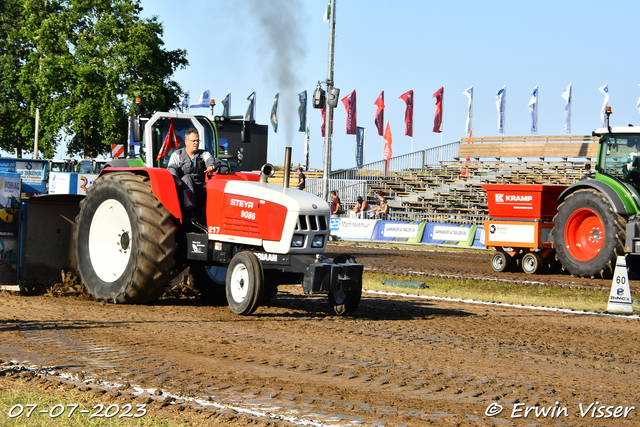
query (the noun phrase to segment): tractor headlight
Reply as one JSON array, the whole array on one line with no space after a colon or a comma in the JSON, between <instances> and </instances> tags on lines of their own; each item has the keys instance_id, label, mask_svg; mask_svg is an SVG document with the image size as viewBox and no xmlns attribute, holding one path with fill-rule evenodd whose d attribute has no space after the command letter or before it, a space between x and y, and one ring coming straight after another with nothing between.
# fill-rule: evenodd
<instances>
[{"instance_id":1,"label":"tractor headlight","mask_svg":"<svg viewBox=\"0 0 640 427\"><path fill-rule=\"evenodd\" d=\"M292 239L291 246L292 247L303 247L304 243L304 235L294 235Z\"/></svg>"},{"instance_id":2,"label":"tractor headlight","mask_svg":"<svg viewBox=\"0 0 640 427\"><path fill-rule=\"evenodd\" d=\"M322 248L324 244L324 236L322 235L317 235L313 238L311 246L314 248Z\"/></svg>"}]
</instances>

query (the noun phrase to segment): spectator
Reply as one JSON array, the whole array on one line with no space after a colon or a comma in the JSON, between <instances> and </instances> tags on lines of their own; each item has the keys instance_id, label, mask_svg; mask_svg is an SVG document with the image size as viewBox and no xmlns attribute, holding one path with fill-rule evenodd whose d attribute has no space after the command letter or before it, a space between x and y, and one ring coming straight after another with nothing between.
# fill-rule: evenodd
<instances>
[{"instance_id":1,"label":"spectator","mask_svg":"<svg viewBox=\"0 0 640 427\"><path fill-rule=\"evenodd\" d=\"M296 187L298 189L303 191L305 190L306 182L306 177L304 173L303 174L303 169L300 165L298 168L299 176L299 181Z\"/></svg>"},{"instance_id":2,"label":"spectator","mask_svg":"<svg viewBox=\"0 0 640 427\"><path fill-rule=\"evenodd\" d=\"M341 212L341 203L340 199L337 195L336 191L331 191L330 193L332 197L331 210L331 215L336 216L340 216Z\"/></svg>"},{"instance_id":3,"label":"spectator","mask_svg":"<svg viewBox=\"0 0 640 427\"><path fill-rule=\"evenodd\" d=\"M376 191L376 197L378 198L379 202L378 206L375 207L370 210L369 213L370 216L374 215L378 219L386 220L388 216L389 211L389 207L387 203L386 199L381 191Z\"/></svg>"},{"instance_id":4,"label":"spectator","mask_svg":"<svg viewBox=\"0 0 640 427\"><path fill-rule=\"evenodd\" d=\"M364 218L366 213L369 209L370 208L366 200L364 200L360 195L359 197L358 195L356 204L354 205L353 212L354 212L356 217L360 218Z\"/></svg>"}]
</instances>

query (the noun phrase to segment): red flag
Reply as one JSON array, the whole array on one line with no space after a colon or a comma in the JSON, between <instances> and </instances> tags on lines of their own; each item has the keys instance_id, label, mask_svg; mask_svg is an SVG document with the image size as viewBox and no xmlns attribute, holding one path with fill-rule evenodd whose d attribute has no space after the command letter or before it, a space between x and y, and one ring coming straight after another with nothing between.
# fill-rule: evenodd
<instances>
[{"instance_id":1,"label":"red flag","mask_svg":"<svg viewBox=\"0 0 640 427\"><path fill-rule=\"evenodd\" d=\"M385 144L384 147L383 157L386 161L392 157L392 138L389 123L387 123L386 129L384 135Z\"/></svg>"},{"instance_id":2,"label":"red flag","mask_svg":"<svg viewBox=\"0 0 640 427\"><path fill-rule=\"evenodd\" d=\"M378 135L382 136L384 132L384 107L385 109L384 100L384 92L383 90L374 104L377 105L377 109L375 117L375 124L378 130Z\"/></svg>"},{"instance_id":3,"label":"red flag","mask_svg":"<svg viewBox=\"0 0 640 427\"><path fill-rule=\"evenodd\" d=\"M386 131L385 129L384 138L385 142L383 154L383 158L385 161L385 176L388 175L388 169L389 161L392 156L392 138L389 124L387 121Z\"/></svg>"},{"instance_id":4,"label":"red flag","mask_svg":"<svg viewBox=\"0 0 640 427\"><path fill-rule=\"evenodd\" d=\"M326 111L326 106L325 106L321 108L322 117L322 121L321 134L323 138L325 135L325 131ZM333 134L333 119L331 122L331 134Z\"/></svg>"},{"instance_id":5,"label":"red flag","mask_svg":"<svg viewBox=\"0 0 640 427\"><path fill-rule=\"evenodd\" d=\"M355 89L352 93L344 97L342 101L345 107L347 113L346 132L348 134L356 134L357 130L356 117L356 93Z\"/></svg>"},{"instance_id":6,"label":"red flag","mask_svg":"<svg viewBox=\"0 0 640 427\"><path fill-rule=\"evenodd\" d=\"M160 152L155 160L157 161L163 158L169 153L171 149L176 148L181 144L176 134L175 130L174 119L172 119L166 136L163 142Z\"/></svg>"},{"instance_id":7,"label":"red flag","mask_svg":"<svg viewBox=\"0 0 640 427\"><path fill-rule=\"evenodd\" d=\"M442 87L433 94L433 98L436 98L436 111L434 119L434 125L433 132L440 133L442 132L443 98L444 87Z\"/></svg>"},{"instance_id":8,"label":"red flag","mask_svg":"<svg viewBox=\"0 0 640 427\"><path fill-rule=\"evenodd\" d=\"M409 136L413 136L413 90L410 90L399 97L407 104L405 114L405 135Z\"/></svg>"}]
</instances>

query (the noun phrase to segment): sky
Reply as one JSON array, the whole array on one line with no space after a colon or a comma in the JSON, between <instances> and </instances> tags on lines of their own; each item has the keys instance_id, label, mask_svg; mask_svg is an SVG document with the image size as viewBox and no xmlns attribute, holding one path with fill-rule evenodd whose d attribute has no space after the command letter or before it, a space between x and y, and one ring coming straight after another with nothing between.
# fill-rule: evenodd
<instances>
[{"instance_id":1,"label":"sky","mask_svg":"<svg viewBox=\"0 0 640 427\"><path fill-rule=\"evenodd\" d=\"M564 135L564 100L561 96L570 82L573 89L571 135L590 135L593 129L601 127L600 112L605 96L597 89L608 83L613 126L640 125L640 114L636 106L640 96L640 63L637 57L637 18L640 7L638 1L540 0L534 2L453 0L445 2L410 0L336 0L336 20L334 80L342 98L356 89L357 101L357 125L366 128L365 163L382 160L384 142L374 124L376 98L385 90L385 118L390 124L394 156L417 151L460 140L465 134L468 98L462 93L470 86L474 86L474 136L499 136L496 94L503 86L507 87L505 136L531 136L531 117L528 106L532 90L538 85L538 135ZM318 81L326 81L328 72L330 27L322 20L328 0L185 0L178 8L173 0L141 0L143 17L157 16L164 29L165 48L187 50L188 67L175 72L174 79L190 93L192 102L207 88L217 103L213 114L222 114L222 99L231 92L231 115L244 115L249 104L247 97L256 91L256 122L269 125L268 162L282 165L286 146L292 146L292 163L304 163L304 133L298 131L298 93L307 90L310 99ZM331 170L355 167L355 135L346 135L346 111L341 101L335 111ZM323 169L324 141L320 131L322 120L320 110L313 109L309 98L308 113L310 125L310 168ZM399 95L414 89L414 138L405 135L405 103ZM435 91L444 86L442 133L434 133ZM274 97L280 92L279 134L275 134L269 120ZM191 114L208 114L210 109L192 108Z\"/></svg>"}]
</instances>

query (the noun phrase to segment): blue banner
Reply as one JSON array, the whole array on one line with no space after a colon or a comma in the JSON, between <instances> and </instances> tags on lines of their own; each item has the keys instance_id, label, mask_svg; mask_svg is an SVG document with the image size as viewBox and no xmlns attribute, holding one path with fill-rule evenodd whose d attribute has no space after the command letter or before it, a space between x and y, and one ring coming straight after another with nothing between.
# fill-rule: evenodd
<instances>
[{"instance_id":1,"label":"blue banner","mask_svg":"<svg viewBox=\"0 0 640 427\"><path fill-rule=\"evenodd\" d=\"M365 135L365 128L357 126L356 135L356 167L362 167L364 163L364 157Z\"/></svg>"}]
</instances>

